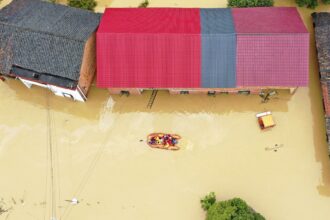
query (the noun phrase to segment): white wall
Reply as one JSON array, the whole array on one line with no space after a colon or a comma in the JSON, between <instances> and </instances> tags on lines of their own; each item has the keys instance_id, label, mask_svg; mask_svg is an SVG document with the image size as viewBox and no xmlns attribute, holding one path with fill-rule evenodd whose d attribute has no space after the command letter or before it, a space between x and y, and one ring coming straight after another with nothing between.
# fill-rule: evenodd
<instances>
[{"instance_id":1,"label":"white wall","mask_svg":"<svg viewBox=\"0 0 330 220\"><path fill-rule=\"evenodd\" d=\"M50 90L56 95L58 96L70 98L76 101L86 102L86 97L81 91L78 86L76 90L74 90L58 87L53 85L49 85L43 84L37 82L26 80L27 79L18 78L26 87L30 88L34 85L49 89Z\"/></svg>"}]
</instances>

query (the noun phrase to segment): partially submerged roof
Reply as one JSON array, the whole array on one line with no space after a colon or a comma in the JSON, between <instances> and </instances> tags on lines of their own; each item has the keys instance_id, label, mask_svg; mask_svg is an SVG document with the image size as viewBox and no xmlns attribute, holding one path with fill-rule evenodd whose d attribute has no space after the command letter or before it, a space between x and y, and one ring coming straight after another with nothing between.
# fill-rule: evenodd
<instances>
[{"instance_id":1,"label":"partially submerged roof","mask_svg":"<svg viewBox=\"0 0 330 220\"><path fill-rule=\"evenodd\" d=\"M105 10L97 35L97 61L98 73L97 80L98 86L108 88L227 88L255 86L291 87L308 86L308 65L309 35L296 8L259 8L227 9L219 8L213 9L169 8L111 8Z\"/></svg>"},{"instance_id":2,"label":"partially submerged roof","mask_svg":"<svg viewBox=\"0 0 330 220\"><path fill-rule=\"evenodd\" d=\"M312 14L313 18L315 34L316 48L317 48L319 67L319 71L320 71L322 75L322 72L330 73L330 13L323 12L321 13L314 13Z\"/></svg>"},{"instance_id":3,"label":"partially submerged roof","mask_svg":"<svg viewBox=\"0 0 330 220\"><path fill-rule=\"evenodd\" d=\"M254 33L258 34L267 33L308 33L308 32L299 14L298 10L294 7L262 7L258 8L233 8L232 11L235 25L236 33Z\"/></svg>"},{"instance_id":4,"label":"partially submerged roof","mask_svg":"<svg viewBox=\"0 0 330 220\"><path fill-rule=\"evenodd\" d=\"M13 0L13 2L0 11L0 36L1 40L0 47L0 72L4 74L9 74L13 66L16 66L43 74L47 74L77 81L79 77L85 43L97 27L101 16L89 11L73 8L57 4L53 4L38 0Z\"/></svg>"}]
</instances>

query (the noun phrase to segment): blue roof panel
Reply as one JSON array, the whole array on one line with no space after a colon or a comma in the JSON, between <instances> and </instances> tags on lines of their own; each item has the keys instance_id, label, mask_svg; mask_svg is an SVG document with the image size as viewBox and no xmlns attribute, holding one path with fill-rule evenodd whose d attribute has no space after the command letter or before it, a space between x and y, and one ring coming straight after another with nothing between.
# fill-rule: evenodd
<instances>
[{"instance_id":1,"label":"blue roof panel","mask_svg":"<svg viewBox=\"0 0 330 220\"><path fill-rule=\"evenodd\" d=\"M202 50L202 88L236 88L236 35L233 23L233 19L231 13L231 9L201 9Z\"/></svg>"},{"instance_id":2,"label":"blue roof panel","mask_svg":"<svg viewBox=\"0 0 330 220\"><path fill-rule=\"evenodd\" d=\"M231 33L235 33L235 31L232 14L231 9L225 8L213 8L211 9L202 9L200 10L201 22L201 30L202 34L220 34Z\"/></svg>"}]
</instances>

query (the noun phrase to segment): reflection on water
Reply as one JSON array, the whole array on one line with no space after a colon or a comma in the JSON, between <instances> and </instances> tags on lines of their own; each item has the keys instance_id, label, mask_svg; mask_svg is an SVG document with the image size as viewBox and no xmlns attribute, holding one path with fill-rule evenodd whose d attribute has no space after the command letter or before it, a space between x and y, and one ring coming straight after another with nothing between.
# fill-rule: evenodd
<instances>
[{"instance_id":1,"label":"reflection on water","mask_svg":"<svg viewBox=\"0 0 330 220\"><path fill-rule=\"evenodd\" d=\"M9 209L0 219L49 219L51 211L51 189L49 143L54 147L54 183L57 217L63 219L155 219L159 220L178 219L182 220L203 219L204 215L198 200L209 191L215 191L221 200L238 196L243 198L269 219L327 219L330 214L330 168L325 139L324 122L313 39L311 43L310 88L300 88L294 96L283 90L278 97L263 105L257 95L218 95L214 98L203 95L184 95L170 96L165 90L158 93L152 109L145 108L151 93L147 91L142 96L109 96L106 90L92 88L87 103L80 103L53 96L50 92L39 88L27 89L17 81L9 80L5 83L0 82L0 171L2 178L0 182L0 204ZM153 132L179 133L183 138L180 151L172 152L149 148L145 142L147 135ZM224 7L226 1L209 1L152 0L151 6L206 7ZM277 126L268 131L260 131L254 114L265 110L272 110ZM112 0L111 7L136 6L141 1ZM300 9L306 23L311 31L310 9ZM73 207L66 201L78 197L79 204ZM293 5L293 1L276 1L281 5ZM47 101L50 109L50 123L47 124ZM108 5L111 1L101 1L99 6ZM274 151L275 145L282 146ZM52 133L47 136L48 128Z\"/></svg>"}]
</instances>

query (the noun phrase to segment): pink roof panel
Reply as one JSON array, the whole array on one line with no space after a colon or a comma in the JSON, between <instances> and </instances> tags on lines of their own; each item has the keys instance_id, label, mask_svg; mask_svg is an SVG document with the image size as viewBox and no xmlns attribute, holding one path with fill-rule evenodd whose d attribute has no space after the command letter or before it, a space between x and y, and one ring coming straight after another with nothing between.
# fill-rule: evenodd
<instances>
[{"instance_id":1,"label":"pink roof panel","mask_svg":"<svg viewBox=\"0 0 330 220\"><path fill-rule=\"evenodd\" d=\"M294 7L264 7L262 8L233 8L232 11L236 32L239 34L250 33L260 34L265 33L308 33L308 32L299 14L298 10Z\"/></svg>"},{"instance_id":2,"label":"pink roof panel","mask_svg":"<svg viewBox=\"0 0 330 220\"><path fill-rule=\"evenodd\" d=\"M278 34L274 35L239 35L237 38L237 86L272 86L287 87L308 86L309 68L308 60L309 54L309 35L303 34Z\"/></svg>"}]
</instances>

